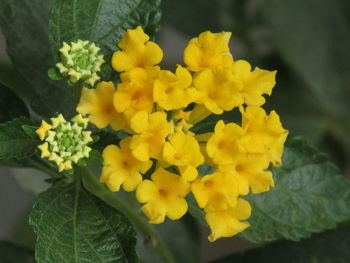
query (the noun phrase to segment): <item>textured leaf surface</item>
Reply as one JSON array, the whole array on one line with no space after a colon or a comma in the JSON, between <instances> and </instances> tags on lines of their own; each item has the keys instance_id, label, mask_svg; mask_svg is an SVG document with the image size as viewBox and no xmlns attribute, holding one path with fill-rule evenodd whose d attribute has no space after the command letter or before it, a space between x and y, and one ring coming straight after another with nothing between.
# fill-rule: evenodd
<instances>
[{"instance_id":1,"label":"textured leaf surface","mask_svg":"<svg viewBox=\"0 0 350 263\"><path fill-rule=\"evenodd\" d=\"M78 0L74 1L68 0L56 0L53 7L52 14L49 25L50 44L54 55L58 57L58 50L62 45L64 41L68 43L77 39L86 40L93 42L103 49L101 51L105 56L106 65L105 72L111 72L110 59L113 52L117 50L117 44L127 29L133 29L140 24L147 33L153 36L158 29L160 17L160 12L159 8L160 0L121 0L117 1L113 0ZM109 78L109 75L104 76Z\"/></svg>"},{"instance_id":2,"label":"textured leaf surface","mask_svg":"<svg viewBox=\"0 0 350 263\"><path fill-rule=\"evenodd\" d=\"M251 218L247 220L252 224L240 236L245 239L255 242L259 242L284 238L294 240L298 240L302 238L308 237L313 233L321 232L327 229L334 228L337 224L350 218L350 182L340 174L339 170L334 164L330 163L327 156L310 146L300 138L292 137L287 141L283 157L283 163L282 167L272 169L275 181L275 186L271 191L256 195L250 194L246 199L251 202L253 208Z\"/></svg>"},{"instance_id":3,"label":"textured leaf surface","mask_svg":"<svg viewBox=\"0 0 350 263\"><path fill-rule=\"evenodd\" d=\"M34 256L34 252L28 249L24 248L21 247L6 241L0 241L0 262L3 263L35 263Z\"/></svg>"},{"instance_id":4,"label":"textured leaf surface","mask_svg":"<svg viewBox=\"0 0 350 263\"><path fill-rule=\"evenodd\" d=\"M135 249L136 242L135 233L129 221L120 213L89 193L78 183L62 187L53 187L40 194L33 208L30 218L30 224L33 228L37 236L36 253L36 259L38 263L87 262L122 262L129 263L138 261Z\"/></svg>"},{"instance_id":5,"label":"textured leaf surface","mask_svg":"<svg viewBox=\"0 0 350 263\"><path fill-rule=\"evenodd\" d=\"M350 262L350 251L349 247L350 241L350 226L348 223L347 225L343 225L336 229L332 230L313 236L312 238L303 240L299 242L287 241L278 241L256 249L249 250L246 252L236 254L211 262L212 263L279 263L283 262L284 263L332 263L330 262L345 263Z\"/></svg>"},{"instance_id":6,"label":"textured leaf surface","mask_svg":"<svg viewBox=\"0 0 350 263\"><path fill-rule=\"evenodd\" d=\"M26 106L22 100L12 91L8 88L0 84L0 123L8 121L21 116L28 116L29 114Z\"/></svg>"},{"instance_id":7,"label":"textured leaf surface","mask_svg":"<svg viewBox=\"0 0 350 263\"><path fill-rule=\"evenodd\" d=\"M40 142L39 138L34 138L30 136L23 130L22 125L33 125L32 121L26 118L19 118L8 122L0 124L0 159L21 158L30 157L35 151Z\"/></svg>"},{"instance_id":8,"label":"textured leaf surface","mask_svg":"<svg viewBox=\"0 0 350 263\"><path fill-rule=\"evenodd\" d=\"M326 0L313 0L305 1L301 0L289 1L269 0L263 2L264 7L265 17L269 25L274 42L281 55L306 82L313 91L319 101L321 106L329 113L338 118L343 114L344 119L348 119L349 103L350 96L348 90L348 85L350 69L348 61L350 60L350 52L347 51L350 44L350 23L346 20L348 17L347 9L342 7L339 0L332 1Z\"/></svg>"},{"instance_id":9,"label":"textured leaf surface","mask_svg":"<svg viewBox=\"0 0 350 263\"><path fill-rule=\"evenodd\" d=\"M25 87L31 90L32 100L32 106L35 111L41 115L49 117L55 112L69 113L73 111L73 102L67 90L61 82L53 81L48 78L47 73L48 69L53 66L53 61L48 38L48 32L47 28L52 4L53 0L34 0L30 1L26 0L4 0L0 2L0 25L7 41L7 51L13 63L16 68L31 86Z\"/></svg>"}]
</instances>

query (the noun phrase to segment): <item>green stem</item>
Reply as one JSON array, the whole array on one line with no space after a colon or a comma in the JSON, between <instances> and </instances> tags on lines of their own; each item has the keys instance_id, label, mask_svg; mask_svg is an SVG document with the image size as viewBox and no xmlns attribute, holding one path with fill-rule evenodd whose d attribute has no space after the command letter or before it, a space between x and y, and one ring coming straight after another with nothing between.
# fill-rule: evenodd
<instances>
[{"instance_id":1,"label":"green stem","mask_svg":"<svg viewBox=\"0 0 350 263\"><path fill-rule=\"evenodd\" d=\"M139 232L146 236L151 238L151 243L154 248L159 254L162 258L164 263L174 263L176 262L171 252L167 246L162 240L157 231L138 213L116 195L105 187L102 183L101 184L91 170L85 167L75 167L75 172L80 174L84 185L86 189L92 193L100 198L111 206L122 212L129 220L131 220Z\"/></svg>"}]
</instances>

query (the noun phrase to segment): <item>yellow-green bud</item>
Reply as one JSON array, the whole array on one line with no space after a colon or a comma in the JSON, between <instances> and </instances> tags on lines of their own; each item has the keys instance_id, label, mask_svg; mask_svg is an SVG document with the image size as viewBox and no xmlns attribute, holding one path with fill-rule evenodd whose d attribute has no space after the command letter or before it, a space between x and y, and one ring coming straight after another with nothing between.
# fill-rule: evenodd
<instances>
[{"instance_id":1,"label":"yellow-green bud","mask_svg":"<svg viewBox=\"0 0 350 263\"><path fill-rule=\"evenodd\" d=\"M52 128L46 129L44 134L37 134L43 137L44 143L38 147L41 151L41 157L48 157L50 161L52 161L56 163L59 169L59 171L72 169L72 162L76 163L81 159L89 156L91 149L88 145L93 140L90 131L83 131L87 126L87 118L82 117L80 114L74 117L70 122L65 120L61 114L55 118L51 118L51 126L46 123L42 124ZM39 127L38 131L42 131L44 127Z\"/></svg>"},{"instance_id":2,"label":"yellow-green bud","mask_svg":"<svg viewBox=\"0 0 350 263\"><path fill-rule=\"evenodd\" d=\"M59 50L61 54L61 62L56 64L56 66L59 70L62 75L69 77L70 82L74 83L78 81L78 80L82 80L89 84L93 86L96 81L101 78L96 74L101 70L101 66L104 62L103 55L99 55L100 48L95 45L95 44L88 41L77 40L76 42L71 42L71 46L64 41L62 48Z\"/></svg>"}]
</instances>

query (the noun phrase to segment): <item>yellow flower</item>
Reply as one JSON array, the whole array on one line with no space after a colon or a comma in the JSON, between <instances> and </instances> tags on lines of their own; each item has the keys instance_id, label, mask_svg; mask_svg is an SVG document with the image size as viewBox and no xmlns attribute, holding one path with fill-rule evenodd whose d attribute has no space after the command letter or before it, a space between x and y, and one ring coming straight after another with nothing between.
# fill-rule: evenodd
<instances>
[{"instance_id":1,"label":"yellow flower","mask_svg":"<svg viewBox=\"0 0 350 263\"><path fill-rule=\"evenodd\" d=\"M168 136L172 129L172 127L167 121L165 112L156 112L149 114L145 111L138 111L132 118L130 122L130 127L137 135L132 136L130 147L135 158L141 161L147 161L151 158L162 159L163 147L165 142L165 138Z\"/></svg>"},{"instance_id":2,"label":"yellow flower","mask_svg":"<svg viewBox=\"0 0 350 263\"><path fill-rule=\"evenodd\" d=\"M121 40L118 45L122 50L114 53L112 57L112 66L116 71L120 72L129 70L133 68L140 67L144 67L153 66L157 64L161 61L163 57L163 53L160 47L155 43L149 40L149 36L146 34L139 25L136 29L127 31Z\"/></svg>"},{"instance_id":3,"label":"yellow flower","mask_svg":"<svg viewBox=\"0 0 350 263\"><path fill-rule=\"evenodd\" d=\"M237 183L234 179L230 174L218 172L214 172L214 173L198 178L192 183L191 190L200 208L205 208L209 211L213 211L224 210L228 208L228 206L235 206L236 204L238 193Z\"/></svg>"},{"instance_id":4,"label":"yellow flower","mask_svg":"<svg viewBox=\"0 0 350 263\"><path fill-rule=\"evenodd\" d=\"M150 180L145 180L140 183L137 188L136 195L137 200L142 203L146 203L142 208L143 211L149 219L149 223L155 224L162 223L166 216L172 220L176 220L182 217L186 212L188 208L187 202L184 198L189 192L190 185L182 179L182 177L167 171L162 168L158 168L152 175Z\"/></svg>"},{"instance_id":5,"label":"yellow flower","mask_svg":"<svg viewBox=\"0 0 350 263\"><path fill-rule=\"evenodd\" d=\"M40 140L44 140L48 131L52 128L52 125L48 124L46 121L42 120L41 125L35 132L36 132L40 139Z\"/></svg>"},{"instance_id":6,"label":"yellow flower","mask_svg":"<svg viewBox=\"0 0 350 263\"><path fill-rule=\"evenodd\" d=\"M229 50L228 44L231 34L230 32L212 33L209 30L200 34L197 38L193 38L186 47L184 51L184 63L188 66L189 70L196 72L208 68L213 68L219 66L227 66L231 65L233 60Z\"/></svg>"},{"instance_id":7,"label":"yellow flower","mask_svg":"<svg viewBox=\"0 0 350 263\"><path fill-rule=\"evenodd\" d=\"M206 108L213 113L217 114L221 114L225 111L229 111L243 103L243 99L241 94L239 92L242 88L242 84L237 78L233 76L232 71L229 67L218 67L214 69L207 69L200 72L195 75L193 82L194 87L198 89L200 96L197 102L205 105Z\"/></svg>"},{"instance_id":8,"label":"yellow flower","mask_svg":"<svg viewBox=\"0 0 350 263\"><path fill-rule=\"evenodd\" d=\"M266 114L265 110L260 107L255 106L245 107L245 111L242 107L241 109L242 117L242 127L247 135L249 136L249 140L244 144L245 149L250 153L266 154L270 162L275 166L280 166L282 163L281 159L283 151L285 141L288 135L288 131L283 128L280 121L279 117L275 111L271 111L269 115Z\"/></svg>"},{"instance_id":9,"label":"yellow flower","mask_svg":"<svg viewBox=\"0 0 350 263\"><path fill-rule=\"evenodd\" d=\"M232 67L232 71L234 75L241 81L243 85L243 89L241 93L244 98L246 105L253 105L260 106L265 103L265 99L263 96L263 94L271 95L273 87L275 86L275 78L277 71L273 71L263 70L257 67L252 71L250 64L246 61L242 60L238 60L233 63Z\"/></svg>"},{"instance_id":10,"label":"yellow flower","mask_svg":"<svg viewBox=\"0 0 350 263\"><path fill-rule=\"evenodd\" d=\"M244 130L238 125L234 123L230 123L225 126L224 122L221 120L216 123L214 134L208 140L206 148L208 156L212 159L215 164L221 164L221 165L233 163L237 155L244 151L242 145L247 139L245 135Z\"/></svg>"},{"instance_id":11,"label":"yellow flower","mask_svg":"<svg viewBox=\"0 0 350 263\"><path fill-rule=\"evenodd\" d=\"M219 170L223 172L229 173L234 178L238 185L239 193L241 195L247 195L249 192L249 187L254 194L261 193L267 191L274 186L274 182L271 171L265 171L269 166L269 162L266 156L261 154L241 154L236 157L234 163L229 165L219 166Z\"/></svg>"},{"instance_id":12,"label":"yellow flower","mask_svg":"<svg viewBox=\"0 0 350 263\"><path fill-rule=\"evenodd\" d=\"M219 238L224 237L230 237L246 229L250 224L247 222L242 222L239 220L244 220L250 217L251 211L251 207L249 203L245 200L238 198L235 206L229 207L225 210L217 211L212 211L206 212L205 218L211 230L210 236L208 237L209 241L213 242Z\"/></svg>"},{"instance_id":13,"label":"yellow flower","mask_svg":"<svg viewBox=\"0 0 350 263\"><path fill-rule=\"evenodd\" d=\"M140 68L136 68L122 74L121 73L121 78L122 82L118 86L118 88L114 95L113 101L115 109L119 112L123 112L127 119L130 119L137 111L144 110L148 112L151 112L153 108L153 77L157 75L159 71L159 67L155 67L146 69Z\"/></svg>"},{"instance_id":14,"label":"yellow flower","mask_svg":"<svg viewBox=\"0 0 350 263\"><path fill-rule=\"evenodd\" d=\"M163 157L166 162L172 165L175 165L179 167L182 177L187 181L193 181L197 177L198 173L196 167L204 163L204 159L200 151L199 145L195 138L189 134L185 134L181 132L176 132L171 138L168 142L165 142L163 153Z\"/></svg>"},{"instance_id":15,"label":"yellow flower","mask_svg":"<svg viewBox=\"0 0 350 263\"><path fill-rule=\"evenodd\" d=\"M188 70L182 67L183 66L178 66L175 74L167 70L162 70L157 78L154 83L154 88L153 93L154 101L158 103L159 106L166 110L171 110L183 108L194 101L198 95L195 88L191 87L192 81L192 77Z\"/></svg>"},{"instance_id":16,"label":"yellow flower","mask_svg":"<svg viewBox=\"0 0 350 263\"><path fill-rule=\"evenodd\" d=\"M89 115L89 121L95 125L100 129L105 127L110 124L114 130L119 130L125 128L125 121L122 115L116 111L113 105L113 95L115 91L114 86L112 82L100 82L95 89L83 88L80 100L76 110L83 115Z\"/></svg>"},{"instance_id":17,"label":"yellow flower","mask_svg":"<svg viewBox=\"0 0 350 263\"><path fill-rule=\"evenodd\" d=\"M120 190L120 187L122 184L125 191L134 191L139 183L142 181L142 177L141 173L144 173L148 171L152 165L152 161L142 162L134 158L131 152L130 145L131 138L127 137L120 142L120 147L114 145L110 145L105 148L103 152L104 164L100 181L106 183L110 190L115 192Z\"/></svg>"}]
</instances>

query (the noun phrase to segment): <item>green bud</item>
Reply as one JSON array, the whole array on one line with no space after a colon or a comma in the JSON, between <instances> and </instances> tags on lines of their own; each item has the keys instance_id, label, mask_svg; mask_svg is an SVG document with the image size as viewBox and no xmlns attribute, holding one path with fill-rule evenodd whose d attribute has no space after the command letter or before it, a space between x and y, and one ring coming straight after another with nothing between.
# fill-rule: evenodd
<instances>
[{"instance_id":1,"label":"green bud","mask_svg":"<svg viewBox=\"0 0 350 263\"><path fill-rule=\"evenodd\" d=\"M78 40L77 42L71 42L71 45L64 42L62 48L59 50L61 54L61 62L56 64L56 66L61 74L68 77L71 83L75 83L80 80L82 80L89 85L93 86L96 81L101 78L96 74L101 70L101 66L104 62L103 56L98 54L101 49L94 44L87 41Z\"/></svg>"}]
</instances>

